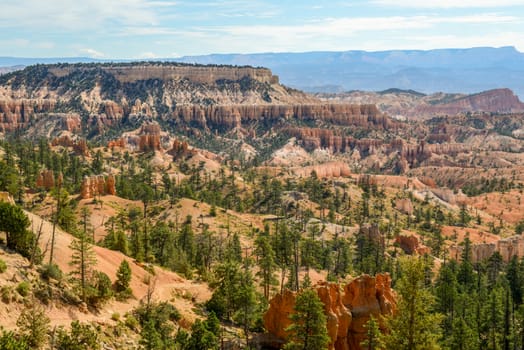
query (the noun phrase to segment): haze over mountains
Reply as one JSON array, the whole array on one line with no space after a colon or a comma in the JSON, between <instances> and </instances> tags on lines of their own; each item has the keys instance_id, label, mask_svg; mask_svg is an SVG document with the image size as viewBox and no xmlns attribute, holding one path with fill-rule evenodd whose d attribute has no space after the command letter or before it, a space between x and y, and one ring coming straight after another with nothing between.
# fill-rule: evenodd
<instances>
[{"instance_id":1,"label":"haze over mountains","mask_svg":"<svg viewBox=\"0 0 524 350\"><path fill-rule=\"evenodd\" d=\"M519 96L524 96L524 54L512 47L491 48L486 47L464 49L412 50L398 50L374 52L358 51L329 52L279 53L236 54L216 54L201 56L189 56L165 60L189 63L263 66L271 69L278 76L283 84L311 92L335 92L355 90L382 91L390 88L411 89L425 93L442 91L447 92L473 93L496 88L510 88ZM72 58L24 58L0 57L0 67L45 63L66 62L70 63L83 62L106 62L111 60L100 60L82 57Z\"/></svg>"}]
</instances>

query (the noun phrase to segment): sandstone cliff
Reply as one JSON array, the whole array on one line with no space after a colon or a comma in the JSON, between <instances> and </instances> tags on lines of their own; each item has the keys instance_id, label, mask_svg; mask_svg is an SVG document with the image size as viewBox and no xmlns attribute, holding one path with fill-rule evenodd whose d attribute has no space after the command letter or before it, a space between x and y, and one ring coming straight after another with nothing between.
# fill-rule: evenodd
<instances>
[{"instance_id":1,"label":"sandstone cliff","mask_svg":"<svg viewBox=\"0 0 524 350\"><path fill-rule=\"evenodd\" d=\"M471 245L471 254L473 262L481 262L489 258L493 253L498 252L501 254L504 262L509 262L514 255L520 258L524 257L524 236L513 236L507 238L501 239L494 243L479 243ZM463 250L463 246L454 245L449 248L450 258L460 261Z\"/></svg>"},{"instance_id":2,"label":"sandstone cliff","mask_svg":"<svg viewBox=\"0 0 524 350\"><path fill-rule=\"evenodd\" d=\"M360 343L365 339L365 330L364 326L372 315L379 320L381 316L390 315L396 311L396 297L391 288L391 277L386 274L377 274L376 277L365 275L356 278L344 286L334 283L321 282L313 287L316 291L325 308L324 310L327 317L328 334L331 340L329 349L342 350L356 350L361 349ZM292 312L297 294L286 289L283 294L277 294L270 302L270 306L264 317L264 326L268 332L280 339L286 339L287 335L285 330L291 323L289 316Z\"/></svg>"},{"instance_id":3,"label":"sandstone cliff","mask_svg":"<svg viewBox=\"0 0 524 350\"><path fill-rule=\"evenodd\" d=\"M516 112L524 111L524 105L510 89L495 89L476 94L464 96L450 102L423 106L418 106L415 111L420 114L434 114L446 114L451 115L460 113L482 111L499 113Z\"/></svg>"},{"instance_id":4,"label":"sandstone cliff","mask_svg":"<svg viewBox=\"0 0 524 350\"><path fill-rule=\"evenodd\" d=\"M228 66L210 66L178 64L167 64L141 63L143 64L129 65L124 64L100 65L101 69L113 76L122 83L129 83L140 81L154 79L165 80L181 80L186 79L200 83L212 84L219 80L230 80L235 81L247 77L257 80L264 83L274 84L278 84L278 77L273 75L269 69L263 68ZM63 66L53 67L48 70L57 77L65 77L78 70L94 70L99 68L87 65L83 66L79 65L61 65Z\"/></svg>"}]
</instances>

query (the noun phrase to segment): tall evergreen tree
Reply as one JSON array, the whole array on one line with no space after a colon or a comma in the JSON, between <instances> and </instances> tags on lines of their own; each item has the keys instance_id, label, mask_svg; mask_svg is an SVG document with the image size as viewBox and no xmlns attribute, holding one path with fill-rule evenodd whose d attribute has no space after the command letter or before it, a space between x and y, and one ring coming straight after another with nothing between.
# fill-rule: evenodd
<instances>
[{"instance_id":1,"label":"tall evergreen tree","mask_svg":"<svg viewBox=\"0 0 524 350\"><path fill-rule=\"evenodd\" d=\"M408 258L400 258L401 276L396 285L396 289L399 296L398 305L397 303L398 312L387 319L387 324L390 332L384 338L385 344L387 349L409 350L426 350L439 349L438 340L440 336L440 325L441 316L433 311L435 300L433 296L425 286L425 263L423 259L419 258L410 257Z\"/></svg>"},{"instance_id":2,"label":"tall evergreen tree","mask_svg":"<svg viewBox=\"0 0 524 350\"><path fill-rule=\"evenodd\" d=\"M285 330L289 332L289 341L284 348L286 350L318 350L327 349L330 339L327 332L327 321L324 312L324 307L315 290L307 289L297 295L293 312L289 317L293 323Z\"/></svg>"},{"instance_id":3,"label":"tall evergreen tree","mask_svg":"<svg viewBox=\"0 0 524 350\"><path fill-rule=\"evenodd\" d=\"M72 275L78 278L80 285L80 289L83 302L87 301L87 293L89 285L93 272L93 268L96 264L96 257L90 239L86 234L82 232L71 242L70 246L72 253L70 264L73 268Z\"/></svg>"},{"instance_id":4,"label":"tall evergreen tree","mask_svg":"<svg viewBox=\"0 0 524 350\"><path fill-rule=\"evenodd\" d=\"M380 350L384 349L384 345L381 334L378 321L371 315L369 320L364 327L365 327L366 331L366 338L361 344L362 348L368 350Z\"/></svg>"},{"instance_id":5,"label":"tall evergreen tree","mask_svg":"<svg viewBox=\"0 0 524 350\"><path fill-rule=\"evenodd\" d=\"M263 288L264 297L269 300L270 289L271 285L274 285L279 282L276 280L275 273L277 266L275 259L275 254L273 248L270 243L268 234L262 233L257 238L255 242L256 247L255 250L255 254L258 256L257 263L259 270L256 275L261 279L261 284Z\"/></svg>"}]
</instances>

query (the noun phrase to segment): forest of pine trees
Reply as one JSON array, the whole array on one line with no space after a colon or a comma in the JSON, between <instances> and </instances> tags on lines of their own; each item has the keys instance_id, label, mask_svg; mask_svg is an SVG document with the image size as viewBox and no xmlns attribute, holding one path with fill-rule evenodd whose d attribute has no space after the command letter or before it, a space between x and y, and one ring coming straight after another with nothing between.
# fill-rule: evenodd
<instances>
[{"instance_id":1,"label":"forest of pine trees","mask_svg":"<svg viewBox=\"0 0 524 350\"><path fill-rule=\"evenodd\" d=\"M249 348L253 333L263 332L262 317L272 297L286 288L299 292L290 330L291 338L285 349L324 349L328 343L321 303L311 288L310 270L322 271L329 281L343 281L350 276L389 272L398 295L398 314L383 320L371 319L367 326L367 341L362 345L369 349L466 349L507 350L524 348L524 261L514 257L506 263L497 252L483 262L473 262L470 241L465 238L460 261L451 260L443 248L442 225L468 226L474 218L464 206L457 214L426 201L415 201L413 216L396 213L383 188L365 183L351 188L361 194L352 196L347 185L319 179L314 171L309 177L283 180L248 167L237 169L246 183L239 184L234 171L227 173L223 169L213 178L205 171L204 164L189 166L182 160L177 165L186 176L181 181L163 175L161 182L156 181L147 154L132 156L128 153L112 155L114 164L119 167L116 184L118 196L139 201L141 205L122 210L105 222L107 236L96 242L87 221L88 211L77 212L78 201L71 195L78 194L83 176L102 173L108 161L99 153L90 158L63 151L53 151L45 139L35 143L18 139L0 143L4 152L0 165L0 190L9 192L20 206L30 209L37 203L26 202L24 187L34 189L37 176L45 168L63 176L63 182L53 190L36 189L42 199L51 197L54 204L52 223L73 234L71 265L80 300L95 307L114 296L122 301L132 297L130 265L124 259L118 269L116 283L112 285L109 276L94 270L93 244L121 252L140 263L159 265L189 278L207 282L213 291L211 299L202 308L203 320L195 322L189 331L175 331L173 324L180 316L169 304L147 300L133 313L141 331L141 345L146 349L218 349L222 324L238 327L242 346ZM228 211L272 215L263 229L251 228L249 232L237 232L227 224L222 232L214 232L197 217L188 216L165 220L159 218L159 202L174 208L183 197L209 204L209 216L223 215L229 217ZM27 232L28 222L18 207L0 203L1 231L8 233L6 245L27 257L35 258L35 237ZM416 230L432 249L433 255L407 259L393 240L402 229ZM0 339L0 347L20 342L20 349L42 342L39 330L30 328L31 318L26 315L19 323L29 332L20 337L4 331ZM56 336L60 344L69 344L78 341L79 335L73 332L87 333L92 342L91 330L77 324L69 331L62 330ZM317 211L284 199L290 193L303 193L319 206ZM322 236L327 224L339 225L334 235L328 238ZM42 267L46 274L57 275L52 258ZM33 327L47 327L45 318L35 310L29 310L40 322ZM345 233L346 226L359 227L353 236ZM382 335L377 324L385 324L388 331ZM249 238L250 246L241 243L241 234ZM410 193L401 191L396 195L409 197Z\"/></svg>"}]
</instances>

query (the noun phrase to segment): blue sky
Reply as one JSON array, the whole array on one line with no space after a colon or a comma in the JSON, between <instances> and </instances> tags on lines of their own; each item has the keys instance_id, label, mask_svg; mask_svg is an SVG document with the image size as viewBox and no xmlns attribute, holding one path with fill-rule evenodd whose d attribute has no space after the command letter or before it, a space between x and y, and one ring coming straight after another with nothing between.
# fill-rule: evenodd
<instances>
[{"instance_id":1,"label":"blue sky","mask_svg":"<svg viewBox=\"0 0 524 350\"><path fill-rule=\"evenodd\" d=\"M287 52L365 50L460 48L480 46L514 46L520 51L524 51L524 0L373 0L365 1L253 0L249 1L227 0L192 0L2 0L0 7L0 56L47 57L84 56L98 58L153 58L222 53Z\"/></svg>"}]
</instances>

